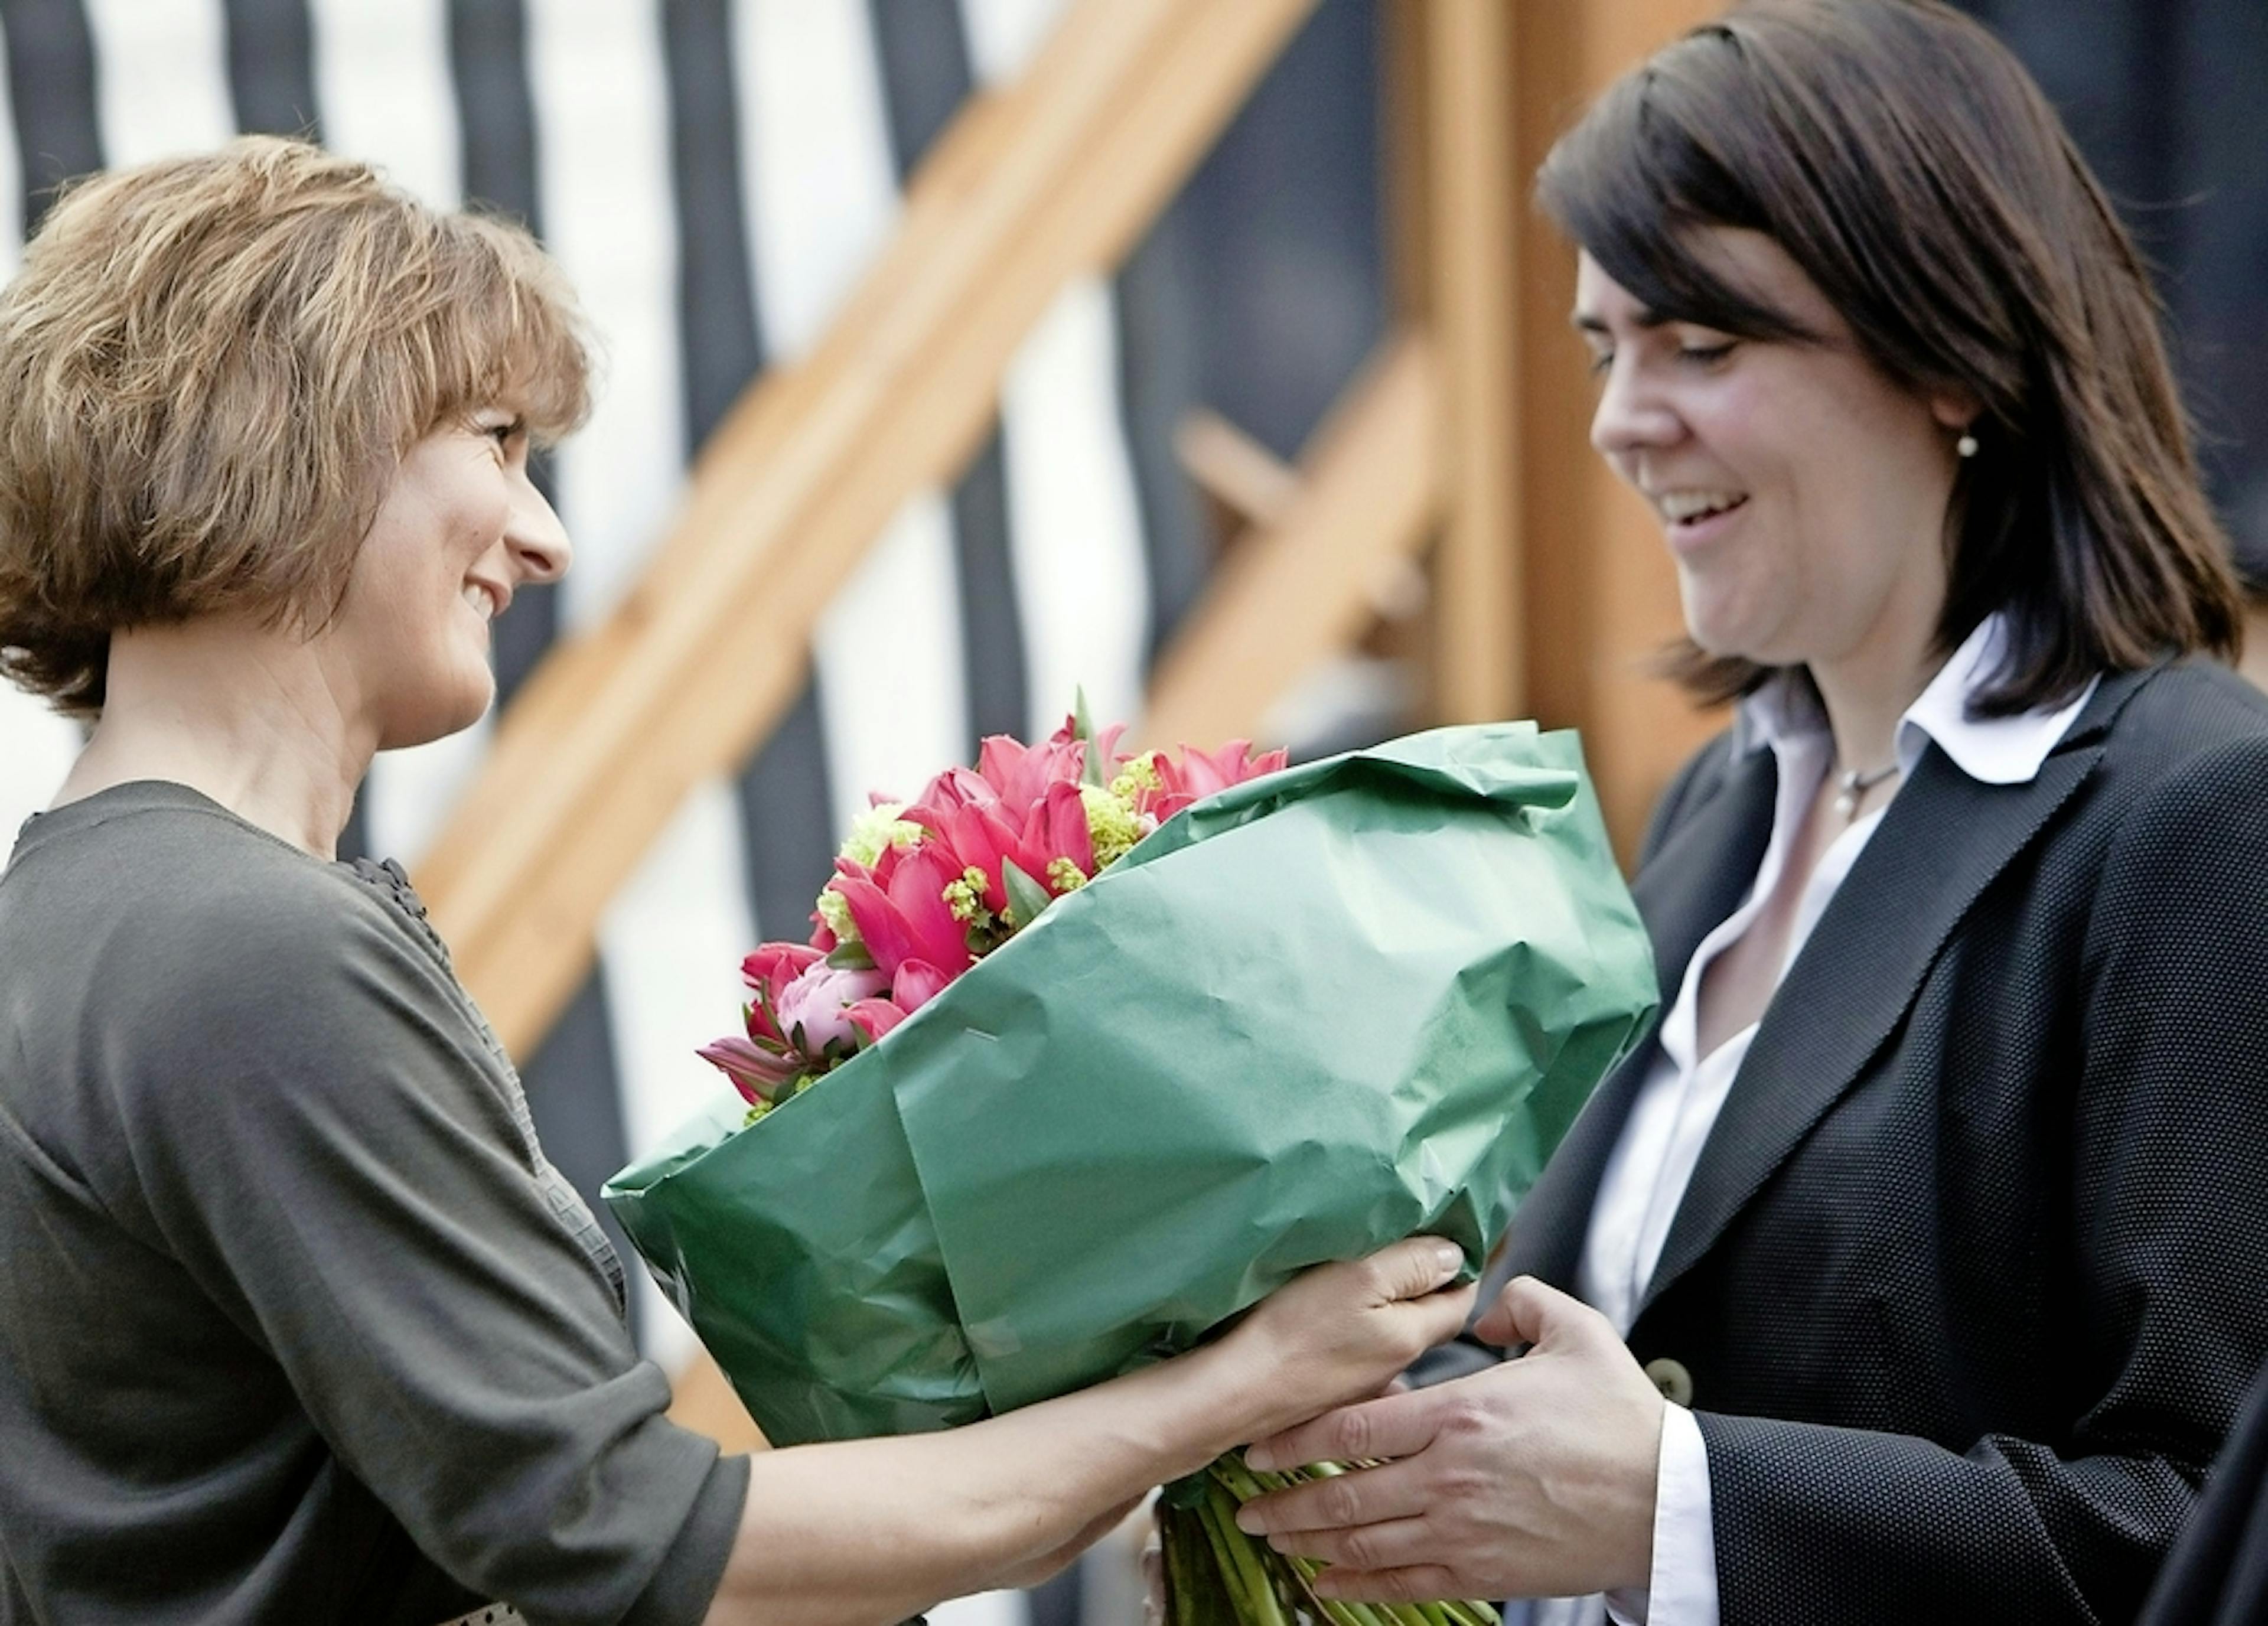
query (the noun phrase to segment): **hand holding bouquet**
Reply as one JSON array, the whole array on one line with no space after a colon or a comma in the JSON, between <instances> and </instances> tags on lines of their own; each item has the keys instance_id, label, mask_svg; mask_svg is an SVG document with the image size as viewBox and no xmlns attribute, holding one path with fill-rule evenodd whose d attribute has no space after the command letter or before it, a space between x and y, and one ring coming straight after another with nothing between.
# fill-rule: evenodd
<instances>
[{"instance_id":1,"label":"hand holding bouquet","mask_svg":"<svg viewBox=\"0 0 2268 1626\"><path fill-rule=\"evenodd\" d=\"M1587 1095L1652 1010L1655 990L1648 945L1608 849L1572 738L1521 724L1442 730L1292 769L1245 750L1130 756L1076 723L1039 747L989 740L976 769L947 771L907 805L880 804L851 835L802 945L768 945L749 958L744 1031L707 1049L747 1098L609 1182L608 1201L775 1443L945 1427L1079 1387L1188 1347L1311 1264L1357 1256L1423 1230L1454 1239L1476 1266ZM1319 1612L1346 1626L1374 1626L1359 1611L1324 1607L1228 1522L1202 1596L1249 1621Z\"/></svg>"}]
</instances>

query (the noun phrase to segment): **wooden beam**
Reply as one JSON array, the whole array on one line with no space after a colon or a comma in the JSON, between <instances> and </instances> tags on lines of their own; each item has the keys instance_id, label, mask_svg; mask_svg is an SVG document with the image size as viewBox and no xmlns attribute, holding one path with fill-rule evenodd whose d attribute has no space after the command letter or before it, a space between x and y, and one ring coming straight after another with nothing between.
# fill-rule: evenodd
<instances>
[{"instance_id":1,"label":"wooden beam","mask_svg":"<svg viewBox=\"0 0 2268 1626\"><path fill-rule=\"evenodd\" d=\"M1152 744L1206 743L1256 735L1266 712L1313 665L1357 639L1377 612L1377 597L1422 547L1440 511L1442 478L1440 388L1431 345L1420 336L1406 334L1387 341L1317 433L1296 495L1276 524L1242 540L1214 573L1205 593L1158 664L1139 734Z\"/></svg>"},{"instance_id":2,"label":"wooden beam","mask_svg":"<svg viewBox=\"0 0 2268 1626\"><path fill-rule=\"evenodd\" d=\"M1020 341L1068 279L1115 264L1182 181L1315 0L1079 0L1017 86L965 112L915 185L901 231L814 355L799 367L758 382L700 458L683 510L642 581L600 629L555 654L504 717L495 751L421 870L420 883L466 982L512 1053L529 1053L588 970L598 916L692 786L740 762L792 702L806 666L809 629L895 510L914 492L951 476L974 450L991 418L1000 378Z\"/></svg>"},{"instance_id":3,"label":"wooden beam","mask_svg":"<svg viewBox=\"0 0 2268 1626\"><path fill-rule=\"evenodd\" d=\"M1174 445L1178 463L1204 495L1244 525L1269 525L1278 521L1298 491L1299 475L1269 450L1221 415L1206 408L1189 412L1174 428Z\"/></svg>"},{"instance_id":4,"label":"wooden beam","mask_svg":"<svg viewBox=\"0 0 2268 1626\"><path fill-rule=\"evenodd\" d=\"M1435 0L1423 17L1427 199L1429 312L1442 372L1445 402L1446 514L1436 556L1434 710L1444 722L1478 722L1516 715L1525 705L1516 314L1515 208L1524 186L1513 156L1513 8L1499 0Z\"/></svg>"}]
</instances>

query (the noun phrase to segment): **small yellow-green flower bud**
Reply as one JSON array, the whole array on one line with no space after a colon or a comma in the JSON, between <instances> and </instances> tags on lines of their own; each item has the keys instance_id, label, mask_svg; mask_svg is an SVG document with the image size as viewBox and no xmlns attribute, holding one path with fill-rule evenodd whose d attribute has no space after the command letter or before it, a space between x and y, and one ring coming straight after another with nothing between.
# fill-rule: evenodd
<instances>
[{"instance_id":1,"label":"small yellow-green flower bud","mask_svg":"<svg viewBox=\"0 0 2268 1626\"><path fill-rule=\"evenodd\" d=\"M943 899L954 919L981 928L991 926L994 918L983 902L989 879L982 869L971 866L964 871L961 877L947 884L943 890Z\"/></svg>"},{"instance_id":2,"label":"small yellow-green flower bud","mask_svg":"<svg viewBox=\"0 0 2268 1626\"><path fill-rule=\"evenodd\" d=\"M830 887L820 893L817 901L817 911L822 922L833 934L839 944L858 943L861 939L846 900L840 892Z\"/></svg>"},{"instance_id":3,"label":"small yellow-green flower bud","mask_svg":"<svg viewBox=\"0 0 2268 1626\"><path fill-rule=\"evenodd\" d=\"M1142 833L1130 800L1116 791L1087 786L1081 788L1081 798L1088 825L1097 873L1123 856L1140 838Z\"/></svg>"},{"instance_id":4,"label":"small yellow-green flower bud","mask_svg":"<svg viewBox=\"0 0 2268 1626\"><path fill-rule=\"evenodd\" d=\"M1145 753L1127 761L1108 787L1112 793L1129 804L1134 802L1144 790L1162 790L1162 780L1156 768L1154 753Z\"/></svg>"},{"instance_id":5,"label":"small yellow-green flower bud","mask_svg":"<svg viewBox=\"0 0 2268 1626\"><path fill-rule=\"evenodd\" d=\"M889 847L908 848L918 842L924 833L922 827L902 818L904 804L885 802L873 806L856 817L841 849L841 855L863 867L872 868Z\"/></svg>"},{"instance_id":6,"label":"small yellow-green flower bud","mask_svg":"<svg viewBox=\"0 0 2268 1626\"><path fill-rule=\"evenodd\" d=\"M1058 895L1067 894L1085 886L1089 879L1069 857L1058 857L1049 864L1046 879L1049 887Z\"/></svg>"}]
</instances>

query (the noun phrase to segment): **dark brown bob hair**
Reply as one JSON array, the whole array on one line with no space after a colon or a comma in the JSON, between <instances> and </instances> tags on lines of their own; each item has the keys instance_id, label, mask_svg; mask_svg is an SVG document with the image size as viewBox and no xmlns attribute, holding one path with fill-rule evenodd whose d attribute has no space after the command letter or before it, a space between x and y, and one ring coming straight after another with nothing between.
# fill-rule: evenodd
<instances>
[{"instance_id":1,"label":"dark brown bob hair","mask_svg":"<svg viewBox=\"0 0 2268 1626\"><path fill-rule=\"evenodd\" d=\"M1537 177L1540 205L1614 280L1657 315L1752 339L1807 342L1820 337L1718 274L1695 251L1693 231L1717 225L1764 232L1793 259L1848 324L1871 363L1917 395L1967 395L1982 408L1948 519L1948 590L1937 636L1948 653L1992 612L2004 612L2010 633L2000 666L1975 703L1980 715L2008 715L2069 698L2098 672L2138 669L2179 652L2236 653L2243 623L2228 543L2204 495L2145 266L2044 96L2013 55L1983 27L1933 0L1752 0L1670 45L1615 84L1555 147ZM1684 644L1671 669L1697 697L1720 702L1756 687L1769 669Z\"/></svg>"}]
</instances>

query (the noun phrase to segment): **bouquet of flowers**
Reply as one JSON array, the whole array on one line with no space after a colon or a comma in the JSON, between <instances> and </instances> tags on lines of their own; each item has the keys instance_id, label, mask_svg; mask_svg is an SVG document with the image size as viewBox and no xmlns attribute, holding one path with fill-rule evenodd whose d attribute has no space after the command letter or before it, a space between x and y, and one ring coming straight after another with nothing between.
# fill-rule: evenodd
<instances>
[{"instance_id":1,"label":"bouquet of flowers","mask_svg":"<svg viewBox=\"0 0 2268 1626\"><path fill-rule=\"evenodd\" d=\"M725 1073L750 1104L750 1122L873 1043L1065 894L1083 887L1170 817L1204 796L1285 768L1285 751L1253 755L1248 741L1236 740L1218 753L1115 754L1123 724L1095 736L1082 705L1046 744L1028 747L1005 735L983 740L977 767L946 769L909 806L876 796L845 842L813 915L809 943L766 942L744 960L741 974L754 997L742 1012L745 1034L721 1038L698 1053Z\"/></svg>"},{"instance_id":2,"label":"bouquet of flowers","mask_svg":"<svg viewBox=\"0 0 2268 1626\"><path fill-rule=\"evenodd\" d=\"M747 958L742 1030L704 1049L741 1095L608 1183L606 1200L775 1444L949 1426L1070 1390L1184 1349L1310 1264L1358 1255L1424 1229L1460 1241L1476 1267L1585 1098L1651 1012L1656 994L1648 944L1611 857L1573 738L1520 724L1444 729L1294 769L1247 748L1129 754L1077 717L1042 745L987 739L976 768L947 769L909 803L878 802L847 840L804 944L768 943ZM1218 1505L1255 1491L1227 1458L1169 1497L1167 1565L1177 1619L1327 1617L1342 1626L1471 1626L1479 1607L1369 1608L1316 1600L1299 1568L1240 1534Z\"/></svg>"}]
</instances>

